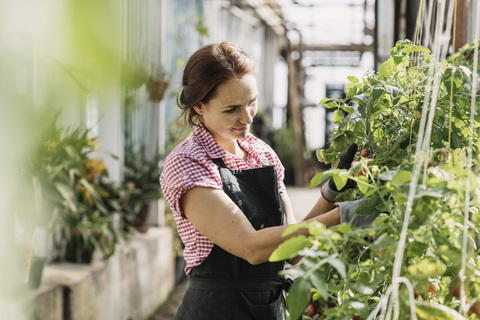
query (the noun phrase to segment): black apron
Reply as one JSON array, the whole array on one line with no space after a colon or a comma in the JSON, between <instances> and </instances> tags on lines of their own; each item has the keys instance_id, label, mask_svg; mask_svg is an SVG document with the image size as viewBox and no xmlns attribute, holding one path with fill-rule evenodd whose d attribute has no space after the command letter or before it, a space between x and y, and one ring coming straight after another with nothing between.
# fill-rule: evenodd
<instances>
[{"instance_id":1,"label":"black apron","mask_svg":"<svg viewBox=\"0 0 480 320\"><path fill-rule=\"evenodd\" d=\"M278 273L284 268L284 262L266 263L252 265L247 261L229 253L215 244L210 254L201 264L193 268L190 277L190 285L184 296L182 303L174 319L181 320L216 320L220 319L233 320L285 320L285 304L283 290L288 290L290 282L280 277ZM278 190L276 170L274 166L267 166L245 170L232 170L228 169L222 159L212 159L219 168L224 190L243 212L256 230L285 224L285 210Z\"/></svg>"}]
</instances>

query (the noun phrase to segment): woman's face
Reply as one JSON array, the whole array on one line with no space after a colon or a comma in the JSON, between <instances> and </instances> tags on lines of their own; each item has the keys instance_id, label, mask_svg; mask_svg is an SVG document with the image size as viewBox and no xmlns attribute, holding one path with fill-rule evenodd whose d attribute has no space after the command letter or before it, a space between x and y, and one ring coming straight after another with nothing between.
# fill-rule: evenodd
<instances>
[{"instance_id":1,"label":"woman's face","mask_svg":"<svg viewBox=\"0 0 480 320\"><path fill-rule=\"evenodd\" d=\"M232 142L245 138L248 134L250 125L257 111L257 102L258 90L255 75L251 74L247 74L240 78L229 80L223 83L218 86L214 95L207 103L202 103L194 108L199 115L202 122L213 136L217 143L225 149L227 149L232 146Z\"/></svg>"}]
</instances>

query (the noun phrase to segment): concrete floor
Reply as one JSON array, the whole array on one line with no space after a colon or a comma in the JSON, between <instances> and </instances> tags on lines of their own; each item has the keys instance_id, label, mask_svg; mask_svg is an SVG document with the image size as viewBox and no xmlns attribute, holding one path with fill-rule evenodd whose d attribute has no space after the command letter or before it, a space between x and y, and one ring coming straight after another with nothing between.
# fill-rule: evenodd
<instances>
[{"instance_id":1,"label":"concrete floor","mask_svg":"<svg viewBox=\"0 0 480 320\"><path fill-rule=\"evenodd\" d=\"M319 188L312 189L297 187L287 187L287 192L291 201L297 221L300 221L309 211L317 200L320 195ZM171 295L167 303L163 306L147 320L172 320L183 298L184 293L188 287L188 279L186 279L178 285L177 285L174 291Z\"/></svg>"},{"instance_id":2,"label":"concrete floor","mask_svg":"<svg viewBox=\"0 0 480 320\"><path fill-rule=\"evenodd\" d=\"M300 187L287 187L287 192L293 207L294 213L297 221L301 221L305 215L309 212L320 196L320 189L318 188L313 189L309 190L308 188Z\"/></svg>"},{"instance_id":3,"label":"concrete floor","mask_svg":"<svg viewBox=\"0 0 480 320\"><path fill-rule=\"evenodd\" d=\"M177 285L174 291L171 295L167 303L158 310L155 314L148 318L148 320L172 320L176 312L182 301L184 294L188 287L189 282L187 277L184 281Z\"/></svg>"}]
</instances>

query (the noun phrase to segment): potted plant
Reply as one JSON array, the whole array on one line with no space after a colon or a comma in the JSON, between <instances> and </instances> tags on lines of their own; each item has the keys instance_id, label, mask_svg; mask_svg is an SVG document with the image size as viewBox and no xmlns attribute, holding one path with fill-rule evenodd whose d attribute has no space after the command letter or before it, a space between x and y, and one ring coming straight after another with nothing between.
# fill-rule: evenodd
<instances>
[{"instance_id":1,"label":"potted plant","mask_svg":"<svg viewBox=\"0 0 480 320\"><path fill-rule=\"evenodd\" d=\"M144 144L137 148L134 147L132 141L126 143L125 153L124 182L126 186L130 191L129 204L135 213L135 218L134 227L141 232L146 232L148 228L147 220L149 215L150 205L152 201L160 199L162 195L159 182L161 170L160 167L160 162L162 158L160 152L154 152L151 158L147 157Z\"/></svg>"},{"instance_id":2,"label":"potted plant","mask_svg":"<svg viewBox=\"0 0 480 320\"><path fill-rule=\"evenodd\" d=\"M168 75L164 70L162 66L153 67L153 71L151 75L146 84L149 95L149 99L152 101L159 102L163 100L166 92L170 84L169 80Z\"/></svg>"},{"instance_id":3,"label":"potted plant","mask_svg":"<svg viewBox=\"0 0 480 320\"><path fill-rule=\"evenodd\" d=\"M318 151L319 161L332 164L333 169L320 173L311 180L311 188L332 177L340 189L349 178L357 182L358 188L345 193L343 200L370 199L356 210L356 214L367 215L376 212L383 212L370 227L360 229L344 224L327 229L319 223L306 224L311 236L291 237L272 254L271 261L281 260L300 254L304 257L303 261L285 272L296 278L286 300L291 319L321 317L332 319L374 319L395 312L400 319L464 319L480 316L479 210L480 194L480 180L477 174L480 163L480 142L478 129L471 130L472 118L474 128L478 128L478 115L471 115L471 75L480 70L474 70L465 53L471 52L472 44L445 62L434 61L427 48L416 46L409 41L399 41L391 51L391 56L380 68L379 73L367 73L362 80L350 76L346 91L346 99L323 99L320 103L335 110L334 121L337 125L332 136L331 147ZM350 172L335 169L337 158L353 142L360 146L359 160ZM424 104L428 94L438 103L430 105ZM437 85L430 86L433 66ZM425 140L431 123L431 139ZM475 97L477 106L480 101L478 92ZM432 111L427 123L426 111ZM296 230L292 226L285 234Z\"/></svg>"},{"instance_id":4,"label":"potted plant","mask_svg":"<svg viewBox=\"0 0 480 320\"><path fill-rule=\"evenodd\" d=\"M63 255L63 260L79 263L91 263L94 251L99 251L105 260L115 253L116 246L122 239L127 241L131 233L128 222L132 220L133 212L128 202L131 195L130 189L126 188L119 182L113 182L109 180L106 165L99 159L91 157L85 160L85 175L75 187L76 211L66 210L59 220L60 229L65 239Z\"/></svg>"},{"instance_id":5,"label":"potted plant","mask_svg":"<svg viewBox=\"0 0 480 320\"><path fill-rule=\"evenodd\" d=\"M151 75L151 67L149 64L140 62L123 62L121 66L121 72L120 77L121 83L123 87L133 89L137 89L144 85L149 79Z\"/></svg>"},{"instance_id":6,"label":"potted plant","mask_svg":"<svg viewBox=\"0 0 480 320\"><path fill-rule=\"evenodd\" d=\"M101 252L106 259L114 253L116 244L120 239L128 236L130 230L118 228L116 221L116 214L127 215L129 209L125 199L129 197L128 190L119 185L109 181L107 169L103 161L92 156L99 146L99 140L90 137L90 130L77 127L59 128L56 123L61 112L54 112L45 116L50 118L39 130L37 148L32 154L26 176L31 180L31 191L39 217L53 234L53 241L56 252L54 259L78 262L89 262L94 250ZM34 221L34 225L40 224Z\"/></svg>"}]
</instances>

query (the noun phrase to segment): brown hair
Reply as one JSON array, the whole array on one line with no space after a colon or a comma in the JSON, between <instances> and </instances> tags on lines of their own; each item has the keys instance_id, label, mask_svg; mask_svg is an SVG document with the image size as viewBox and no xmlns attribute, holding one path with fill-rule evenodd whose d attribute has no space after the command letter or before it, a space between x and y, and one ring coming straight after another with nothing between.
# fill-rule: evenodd
<instances>
[{"instance_id":1,"label":"brown hair","mask_svg":"<svg viewBox=\"0 0 480 320\"><path fill-rule=\"evenodd\" d=\"M177 104L182 110L182 115L187 123L194 127L198 115L193 107L201 102L206 103L212 98L218 86L225 81L237 78L250 73L256 74L257 69L254 59L242 50L237 44L230 42L222 42L218 44L210 44L203 47L198 50L190 57L185 66L182 81L182 89L177 98Z\"/></svg>"}]
</instances>

